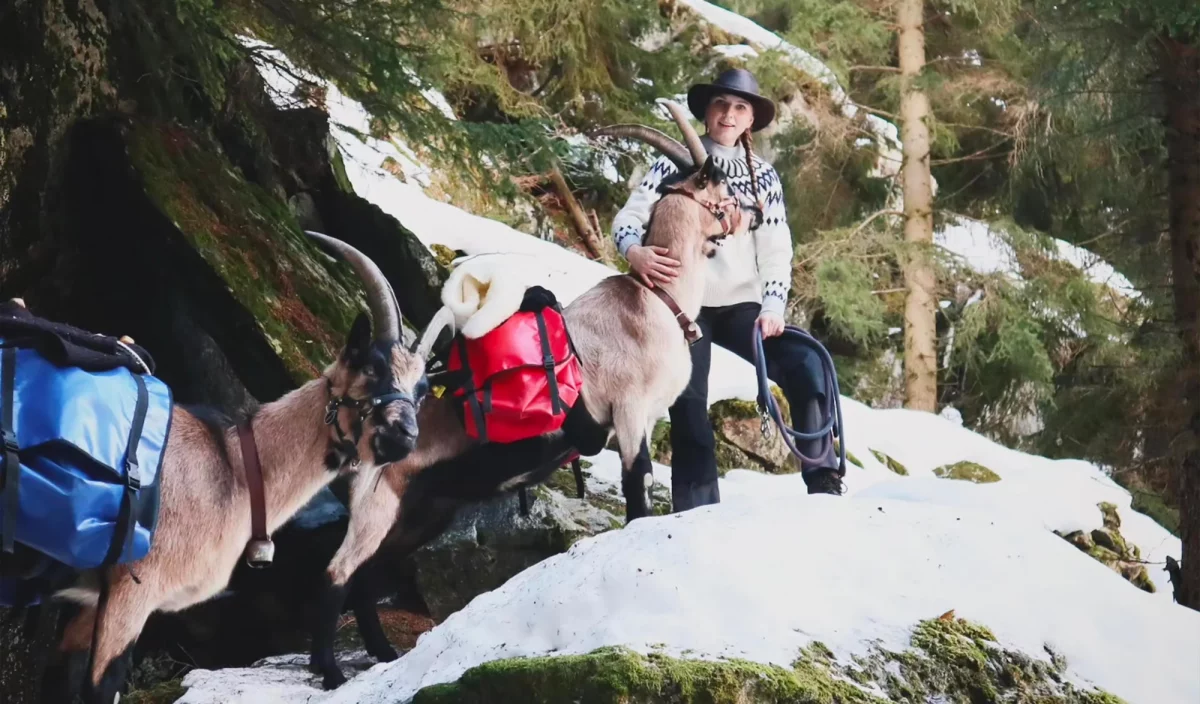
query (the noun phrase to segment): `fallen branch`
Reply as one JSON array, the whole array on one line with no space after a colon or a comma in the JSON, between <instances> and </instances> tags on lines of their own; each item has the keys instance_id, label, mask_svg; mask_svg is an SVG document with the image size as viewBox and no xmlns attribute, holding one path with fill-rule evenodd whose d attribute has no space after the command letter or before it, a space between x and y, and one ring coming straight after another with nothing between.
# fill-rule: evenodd
<instances>
[{"instance_id":1,"label":"fallen branch","mask_svg":"<svg viewBox=\"0 0 1200 704\"><path fill-rule=\"evenodd\" d=\"M557 166L552 166L549 175L555 189L565 204L575 226L576 230L592 258L602 260L603 256L599 241L598 228L594 231L585 213L573 195L560 170Z\"/></svg>"}]
</instances>

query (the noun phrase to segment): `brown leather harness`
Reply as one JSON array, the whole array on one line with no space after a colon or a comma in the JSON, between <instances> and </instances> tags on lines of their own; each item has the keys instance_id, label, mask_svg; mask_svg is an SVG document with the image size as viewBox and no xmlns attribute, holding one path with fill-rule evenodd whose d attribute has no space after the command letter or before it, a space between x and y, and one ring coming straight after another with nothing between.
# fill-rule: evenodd
<instances>
[{"instance_id":1,"label":"brown leather harness","mask_svg":"<svg viewBox=\"0 0 1200 704\"><path fill-rule=\"evenodd\" d=\"M244 554L250 567L259 568L269 565L273 561L274 546L266 529L265 506L265 497L261 467L254 437L250 422L247 421L237 426L240 441L244 467L250 496L252 535Z\"/></svg>"}]
</instances>

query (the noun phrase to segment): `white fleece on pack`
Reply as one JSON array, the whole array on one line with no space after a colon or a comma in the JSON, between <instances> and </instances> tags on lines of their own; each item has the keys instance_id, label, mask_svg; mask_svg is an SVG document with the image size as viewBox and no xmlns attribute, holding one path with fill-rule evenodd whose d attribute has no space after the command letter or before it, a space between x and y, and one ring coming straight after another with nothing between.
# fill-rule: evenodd
<instances>
[{"instance_id":1,"label":"white fleece on pack","mask_svg":"<svg viewBox=\"0 0 1200 704\"><path fill-rule=\"evenodd\" d=\"M481 337L500 325L519 310L529 283L521 273L510 266L501 266L499 258L480 257L469 259L458 265L451 273L443 287L441 297L443 304L454 313L455 327L464 337L473 339Z\"/></svg>"},{"instance_id":2,"label":"white fleece on pack","mask_svg":"<svg viewBox=\"0 0 1200 704\"><path fill-rule=\"evenodd\" d=\"M793 246L786 216L780 178L772 166L754 155L754 168L757 176L759 196L764 205L764 223L746 236L730 237L720 241L716 255L708 261L704 306L721 306L750 301L761 302L763 311L783 315L790 288ZM656 189L664 178L678 171L667 157L660 157L652 166L613 221L613 234L619 251L624 256L632 245L642 243L653 205L660 196ZM715 165L724 170L734 190L753 198L749 170L742 147L725 147L704 136L702 140Z\"/></svg>"}]
</instances>

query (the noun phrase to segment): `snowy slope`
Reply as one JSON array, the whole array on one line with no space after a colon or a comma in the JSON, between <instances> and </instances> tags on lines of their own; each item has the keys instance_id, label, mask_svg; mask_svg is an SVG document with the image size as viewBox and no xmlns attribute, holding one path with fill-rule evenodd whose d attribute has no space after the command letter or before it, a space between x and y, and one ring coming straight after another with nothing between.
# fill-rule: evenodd
<instances>
[{"instance_id":1,"label":"snowy slope","mask_svg":"<svg viewBox=\"0 0 1200 704\"><path fill-rule=\"evenodd\" d=\"M1046 661L1048 647L1067 660L1070 681L1103 688L1134 704L1184 704L1200 700L1200 614L1174 604L1160 565L1149 567L1159 592L1146 594L1051 532L1102 527L1099 501L1117 504L1123 534L1151 563L1180 554L1180 541L1128 505L1131 496L1087 462L1050 460L1009 450L936 415L902 410L876 410L844 398L848 449L865 467L848 466L846 496L807 495L801 477L734 470L721 479L722 504L681 514L651 518L577 544L570 552L539 563L496 590L482 595L419 640L416 648L396 662L373 667L337 691L327 694L302 667L192 672L183 683L191 688L180 704L219 702L301 702L320 704L403 702L422 686L455 680L468 667L506 656L584 653L596 647L617 644L697 658L732 656L785 665L811 640L822 641L843 663L873 643L902 650L914 624L949 610L990 627L1004 646ZM984 465L1001 477L1000 482L979 485L934 477L933 468L965 459ZM614 491L619 483L619 458L606 450L590 468L589 492ZM906 466L909 476L893 474L870 451L880 450ZM655 480L670 486L670 468L655 464Z\"/></svg>"},{"instance_id":2,"label":"snowy slope","mask_svg":"<svg viewBox=\"0 0 1200 704\"><path fill-rule=\"evenodd\" d=\"M848 449L866 468L847 465L847 496L808 496L800 478L734 470L721 479L722 504L679 515L651 518L583 542L527 570L422 636L416 648L394 663L378 665L335 692L324 693L302 666L236 670L189 673L182 704L253 702L403 702L423 685L454 680L468 667L499 657L585 652L602 645L624 644L645 651L658 644L671 654L710 658L731 655L787 665L803 645L819 639L843 661L875 641L901 650L916 623L949 610L990 627L1004 645L1045 661L1048 647L1066 658L1071 680L1101 687L1135 704L1200 702L1200 614L1174 604L1160 563L1147 566L1158 593L1141 591L1051 532L1102 527L1100 501L1117 505L1123 534L1151 564L1181 553L1179 540L1130 507L1130 495L1088 462L1050 460L1006 449L942 417L904 410L877 410L843 397ZM478 256L503 257L567 302L613 271L558 247L434 200L379 168L386 155L416 171L422 168L391 143L364 142L338 129L349 176L358 193L393 215L427 244L439 243ZM718 348L711 375L712 399L755 397L752 367ZM965 460L980 463L1002 477L997 483L980 485L935 477L934 467ZM605 451L591 467L591 491L610 489L620 481L617 458ZM360 109L330 88L329 105L337 121L357 127L365 122ZM870 450L881 451L904 464L910 476L898 476L879 463ZM670 467L655 465L655 479L669 487Z\"/></svg>"}]
</instances>

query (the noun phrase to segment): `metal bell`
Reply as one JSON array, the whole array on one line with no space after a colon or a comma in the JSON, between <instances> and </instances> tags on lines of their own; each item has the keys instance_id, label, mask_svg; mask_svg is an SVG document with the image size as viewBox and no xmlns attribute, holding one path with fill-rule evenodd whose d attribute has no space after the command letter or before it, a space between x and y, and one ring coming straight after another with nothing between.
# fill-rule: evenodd
<instances>
[{"instance_id":1,"label":"metal bell","mask_svg":"<svg viewBox=\"0 0 1200 704\"><path fill-rule=\"evenodd\" d=\"M272 541L268 539L266 540L251 540L247 546L245 554L247 564L252 568L263 568L268 566L273 562L274 550L274 545Z\"/></svg>"}]
</instances>

